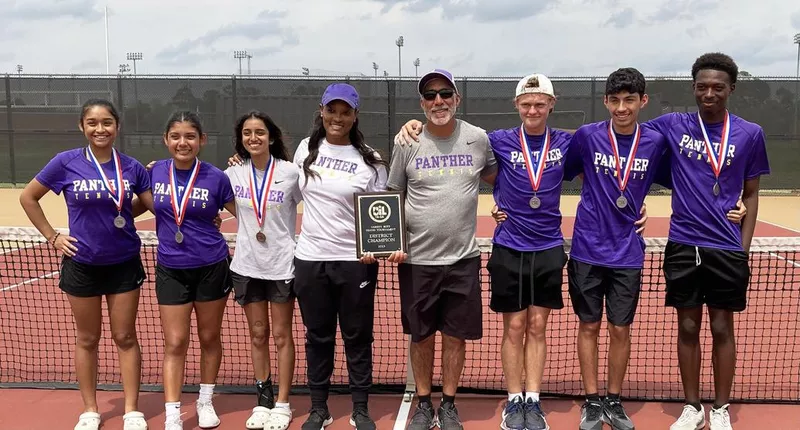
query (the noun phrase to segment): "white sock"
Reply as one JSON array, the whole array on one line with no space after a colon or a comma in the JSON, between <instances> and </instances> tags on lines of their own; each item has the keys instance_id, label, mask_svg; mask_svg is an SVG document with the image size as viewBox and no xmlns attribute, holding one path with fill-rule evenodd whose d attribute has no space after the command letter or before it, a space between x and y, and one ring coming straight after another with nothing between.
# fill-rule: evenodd
<instances>
[{"instance_id":1,"label":"white sock","mask_svg":"<svg viewBox=\"0 0 800 430\"><path fill-rule=\"evenodd\" d=\"M541 400L539 399L540 393L536 392L526 392L525 398L526 402L527 400L531 399L535 402L539 402Z\"/></svg>"},{"instance_id":2,"label":"white sock","mask_svg":"<svg viewBox=\"0 0 800 430\"><path fill-rule=\"evenodd\" d=\"M181 413L181 402L168 402L170 403L165 403L166 421L170 421L170 417L180 417Z\"/></svg>"},{"instance_id":3,"label":"white sock","mask_svg":"<svg viewBox=\"0 0 800 430\"><path fill-rule=\"evenodd\" d=\"M513 402L517 397L523 398L521 397L523 396L521 392L519 393L513 393L509 392L508 394L508 398L509 402Z\"/></svg>"},{"instance_id":4,"label":"white sock","mask_svg":"<svg viewBox=\"0 0 800 430\"><path fill-rule=\"evenodd\" d=\"M281 408L290 409L290 403L288 402L285 403L277 402L275 404L276 409L277 408Z\"/></svg>"},{"instance_id":5,"label":"white sock","mask_svg":"<svg viewBox=\"0 0 800 430\"><path fill-rule=\"evenodd\" d=\"M211 403L215 384L200 384L200 388L198 402L201 403Z\"/></svg>"}]
</instances>

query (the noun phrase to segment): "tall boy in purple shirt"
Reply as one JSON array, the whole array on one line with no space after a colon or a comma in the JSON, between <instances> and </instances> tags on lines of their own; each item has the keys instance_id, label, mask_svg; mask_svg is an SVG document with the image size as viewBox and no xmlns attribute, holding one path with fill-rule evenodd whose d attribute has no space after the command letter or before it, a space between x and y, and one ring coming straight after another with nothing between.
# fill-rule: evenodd
<instances>
[{"instance_id":1,"label":"tall boy in purple shirt","mask_svg":"<svg viewBox=\"0 0 800 430\"><path fill-rule=\"evenodd\" d=\"M666 305L676 307L678 328L678 356L686 404L679 419L671 426L671 430L698 429L705 425L705 416L699 395L699 384L701 357L699 334L702 320L703 304L707 305L713 341L712 357L715 387L715 401L710 413L710 430L731 429L728 402L735 372L736 350L733 328L734 313L746 309L746 295L750 272L748 257L758 212L759 177L770 172L762 127L729 113L726 102L734 90L738 73L738 66L729 56L719 53L708 53L698 57L692 68L693 89L699 112L666 114L650 122L665 138L672 155L671 178L673 189L671 222L663 266L667 287ZM727 219L726 212L735 205L740 196L749 212L740 226Z\"/></svg>"}]
</instances>

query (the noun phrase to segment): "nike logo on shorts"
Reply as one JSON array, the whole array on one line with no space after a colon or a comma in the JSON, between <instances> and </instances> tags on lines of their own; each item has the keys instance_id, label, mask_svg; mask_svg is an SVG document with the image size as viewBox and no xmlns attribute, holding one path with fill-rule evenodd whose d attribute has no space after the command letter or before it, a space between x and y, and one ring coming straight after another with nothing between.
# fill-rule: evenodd
<instances>
[{"instance_id":1,"label":"nike logo on shorts","mask_svg":"<svg viewBox=\"0 0 800 430\"><path fill-rule=\"evenodd\" d=\"M359 286L359 288L363 289L364 288L368 285L369 285L370 282L369 281L366 281L362 282Z\"/></svg>"},{"instance_id":2,"label":"nike logo on shorts","mask_svg":"<svg viewBox=\"0 0 800 430\"><path fill-rule=\"evenodd\" d=\"M470 145L471 145L477 141L469 141L465 144Z\"/></svg>"},{"instance_id":3,"label":"nike logo on shorts","mask_svg":"<svg viewBox=\"0 0 800 430\"><path fill-rule=\"evenodd\" d=\"M282 180L280 181L275 181L274 184L276 184L276 185L281 183L285 181Z\"/></svg>"}]
</instances>

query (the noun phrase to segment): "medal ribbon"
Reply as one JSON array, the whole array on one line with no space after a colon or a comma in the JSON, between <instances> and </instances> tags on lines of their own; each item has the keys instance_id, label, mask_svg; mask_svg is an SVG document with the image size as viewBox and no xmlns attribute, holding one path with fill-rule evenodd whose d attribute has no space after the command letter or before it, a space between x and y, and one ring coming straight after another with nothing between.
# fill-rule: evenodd
<instances>
[{"instance_id":1,"label":"medal ribbon","mask_svg":"<svg viewBox=\"0 0 800 430\"><path fill-rule=\"evenodd\" d=\"M612 127L612 122L609 120L608 134L615 160L615 166L619 187L621 192L624 192L628 182L633 161L638 148L641 136L641 131L638 123L637 122L633 141L628 155L623 174L622 162L619 153L619 148L617 139Z\"/></svg>"},{"instance_id":2,"label":"medal ribbon","mask_svg":"<svg viewBox=\"0 0 800 430\"><path fill-rule=\"evenodd\" d=\"M722 166L722 164L728 151L730 130L730 123L729 112L726 111L719 144L718 154L715 154L702 119L698 111L698 119L704 138L706 149L712 169L718 181Z\"/></svg>"},{"instance_id":3,"label":"medal ribbon","mask_svg":"<svg viewBox=\"0 0 800 430\"><path fill-rule=\"evenodd\" d=\"M195 159L192 170L182 194L180 196L177 180L177 173L174 165L174 161L170 162L169 178L171 190L171 203L176 223L180 227L185 216L188 200L197 178L201 162L197 159Z\"/></svg>"},{"instance_id":4,"label":"medal ribbon","mask_svg":"<svg viewBox=\"0 0 800 430\"><path fill-rule=\"evenodd\" d=\"M91 148L87 147L87 154L93 165L100 176L106 189L109 193L119 212L121 212L122 206L124 199L124 187L120 157L114 148L112 148L112 160L114 164L115 182L109 181L99 162L92 152Z\"/></svg>"},{"instance_id":5,"label":"medal ribbon","mask_svg":"<svg viewBox=\"0 0 800 430\"><path fill-rule=\"evenodd\" d=\"M524 125L522 125L519 132L520 138L520 143L522 147L522 152L525 162L527 173L534 192L538 191L539 186L540 186L546 159L550 148L550 135L549 128L546 128L543 146L536 166L532 166L531 159L532 155L528 146L524 131Z\"/></svg>"},{"instance_id":6,"label":"medal ribbon","mask_svg":"<svg viewBox=\"0 0 800 430\"><path fill-rule=\"evenodd\" d=\"M259 227L262 228L265 220L266 204L274 170L275 163L273 161L273 157L270 156L263 176L261 182L260 189L257 185L256 180L256 169L251 159L251 174L249 183L251 200Z\"/></svg>"}]
</instances>

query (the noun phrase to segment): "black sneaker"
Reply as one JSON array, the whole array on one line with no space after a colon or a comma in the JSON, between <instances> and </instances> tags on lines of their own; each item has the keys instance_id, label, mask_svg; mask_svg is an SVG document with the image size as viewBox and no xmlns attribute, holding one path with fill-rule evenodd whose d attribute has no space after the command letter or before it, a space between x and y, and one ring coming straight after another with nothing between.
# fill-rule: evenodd
<instances>
[{"instance_id":1,"label":"black sneaker","mask_svg":"<svg viewBox=\"0 0 800 430\"><path fill-rule=\"evenodd\" d=\"M602 430L603 426L603 411L604 405L600 402L586 400L581 408L581 419L579 429L582 430Z\"/></svg>"},{"instance_id":2,"label":"black sneaker","mask_svg":"<svg viewBox=\"0 0 800 430\"><path fill-rule=\"evenodd\" d=\"M258 399L257 405L265 408L272 409L275 407L274 392L274 386L273 388L271 377L270 377L264 382L256 382L256 386Z\"/></svg>"},{"instance_id":3,"label":"black sneaker","mask_svg":"<svg viewBox=\"0 0 800 430\"><path fill-rule=\"evenodd\" d=\"M511 401L507 402L502 414L501 430L526 430L524 404L521 396L517 396Z\"/></svg>"},{"instance_id":4,"label":"black sneaker","mask_svg":"<svg viewBox=\"0 0 800 430\"><path fill-rule=\"evenodd\" d=\"M625 411L620 400L611 400L607 398L603 400L603 420L611 426L613 430L634 430L635 428L632 421Z\"/></svg>"},{"instance_id":5,"label":"black sneaker","mask_svg":"<svg viewBox=\"0 0 800 430\"><path fill-rule=\"evenodd\" d=\"M464 430L458 414L458 412L454 404L449 402L441 404L437 412L437 418L438 424L441 430Z\"/></svg>"},{"instance_id":6,"label":"black sneaker","mask_svg":"<svg viewBox=\"0 0 800 430\"><path fill-rule=\"evenodd\" d=\"M354 409L350 419L350 423L355 429L360 430L376 430L376 424L370 417L367 409L362 407L358 407Z\"/></svg>"},{"instance_id":7,"label":"black sneaker","mask_svg":"<svg viewBox=\"0 0 800 430\"><path fill-rule=\"evenodd\" d=\"M435 427L436 423L434 417L434 411L431 403L419 403L415 412L408 424L407 430L428 430Z\"/></svg>"},{"instance_id":8,"label":"black sneaker","mask_svg":"<svg viewBox=\"0 0 800 430\"><path fill-rule=\"evenodd\" d=\"M536 402L531 399L527 399L524 405L526 430L549 430L549 426L545 419L543 411L542 411L540 402Z\"/></svg>"},{"instance_id":9,"label":"black sneaker","mask_svg":"<svg viewBox=\"0 0 800 430\"><path fill-rule=\"evenodd\" d=\"M316 408L311 410L309 416L301 428L303 430L320 430L329 425L332 424L333 420L328 410L320 408Z\"/></svg>"}]
</instances>

